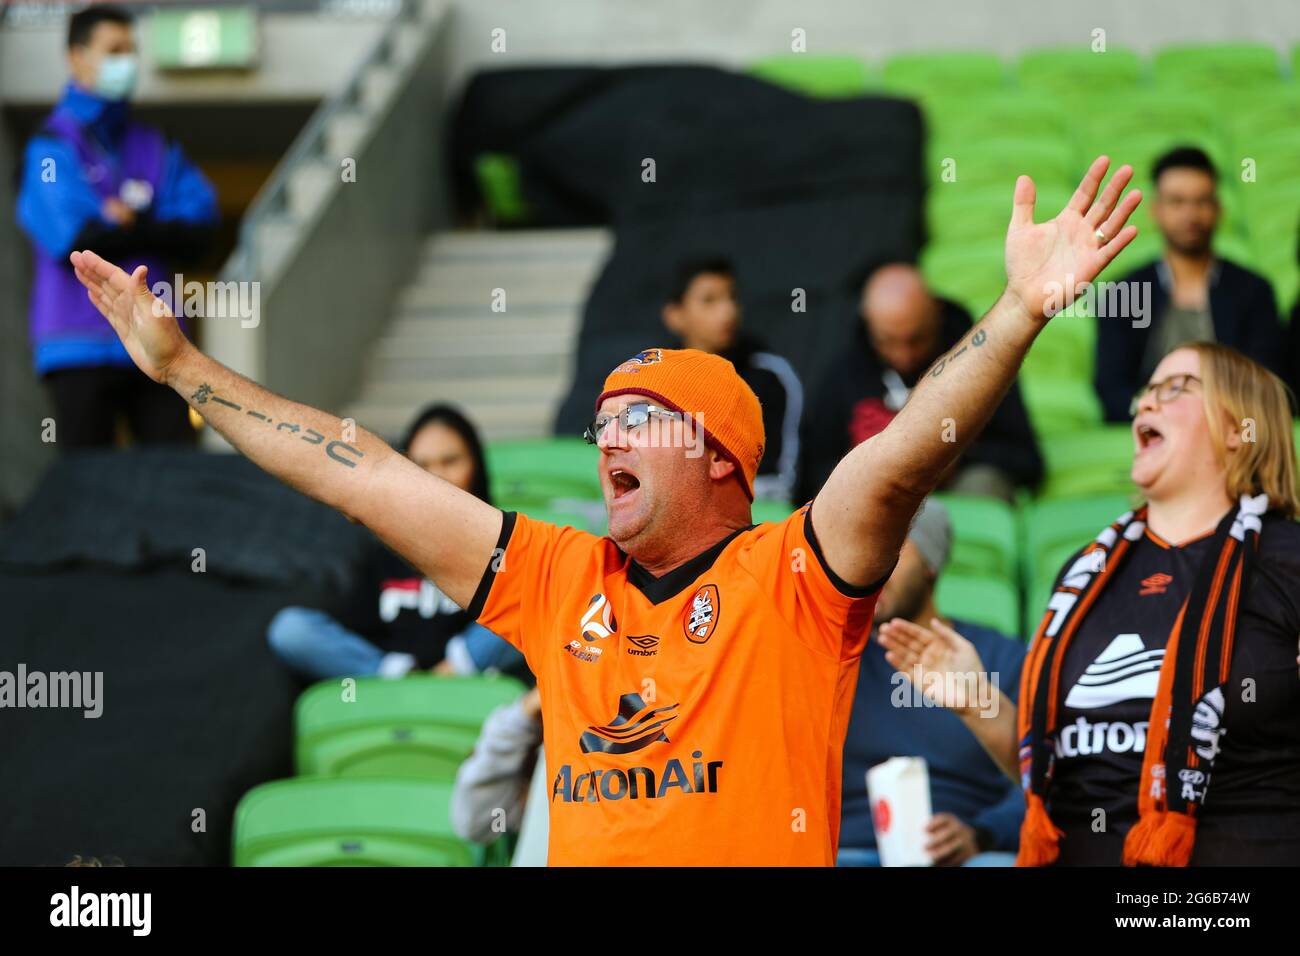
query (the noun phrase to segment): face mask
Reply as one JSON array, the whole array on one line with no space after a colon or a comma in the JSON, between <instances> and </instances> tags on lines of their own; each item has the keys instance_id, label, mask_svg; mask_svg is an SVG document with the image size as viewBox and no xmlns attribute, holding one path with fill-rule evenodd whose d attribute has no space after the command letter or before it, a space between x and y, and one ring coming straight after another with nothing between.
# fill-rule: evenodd
<instances>
[{"instance_id":1,"label":"face mask","mask_svg":"<svg viewBox=\"0 0 1300 956\"><path fill-rule=\"evenodd\" d=\"M134 90L138 73L138 58L134 55L126 54L104 56L100 64L94 90L97 94L109 100L126 100Z\"/></svg>"}]
</instances>

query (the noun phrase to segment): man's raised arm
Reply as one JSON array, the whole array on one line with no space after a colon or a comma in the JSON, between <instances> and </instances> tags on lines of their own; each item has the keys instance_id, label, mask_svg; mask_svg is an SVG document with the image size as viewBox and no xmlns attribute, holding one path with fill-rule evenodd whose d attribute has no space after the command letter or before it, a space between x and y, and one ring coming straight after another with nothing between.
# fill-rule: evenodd
<instances>
[{"instance_id":1,"label":"man's raised arm","mask_svg":"<svg viewBox=\"0 0 1300 956\"><path fill-rule=\"evenodd\" d=\"M875 582L891 570L920 502L930 493L991 416L1015 378L1025 354L1048 318L1071 301L1136 235L1136 227L1124 225L1142 197L1136 190L1119 199L1132 174L1131 167L1121 166L1100 196L1096 195L1108 166L1107 157L1097 158L1067 205L1051 222L1033 224L1034 184L1026 175L1017 180L1006 244L1007 289L993 307L949 352L939 358L922 377L903 408L886 429L854 449L840 461L814 500L812 517L819 543L831 569L848 584L862 586Z\"/></svg>"},{"instance_id":2,"label":"man's raised arm","mask_svg":"<svg viewBox=\"0 0 1300 956\"><path fill-rule=\"evenodd\" d=\"M434 582L463 608L469 604L492 555L501 528L502 514L479 499L424 471L374 434L321 411L278 396L204 354L185 338L169 309L148 291L144 266L131 275L91 252L72 252L71 261L90 298L113 327L139 369L155 381L172 387L242 454L285 483L363 523Z\"/></svg>"}]
</instances>

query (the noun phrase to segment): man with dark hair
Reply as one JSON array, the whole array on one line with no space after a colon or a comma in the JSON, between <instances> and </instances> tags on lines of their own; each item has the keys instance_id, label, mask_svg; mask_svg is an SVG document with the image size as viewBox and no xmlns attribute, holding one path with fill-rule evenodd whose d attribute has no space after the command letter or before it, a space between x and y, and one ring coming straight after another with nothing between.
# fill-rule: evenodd
<instances>
[{"instance_id":1,"label":"man with dark hair","mask_svg":"<svg viewBox=\"0 0 1300 956\"><path fill-rule=\"evenodd\" d=\"M184 401L151 386L87 298L66 258L72 249L90 246L134 265L146 263L156 280L169 278L160 256L198 256L213 236L217 215L214 191L202 174L160 132L131 120L127 102L137 79L138 62L129 13L118 6L99 5L77 12L69 21L67 52L70 81L57 105L27 146L17 209L18 221L32 243L37 267L30 302L30 330L36 371L49 385L54 403L58 445L64 449L112 444L118 413L125 415L135 442L192 442L194 433Z\"/></svg>"},{"instance_id":2,"label":"man with dark hair","mask_svg":"<svg viewBox=\"0 0 1300 956\"><path fill-rule=\"evenodd\" d=\"M716 354L728 359L760 400L767 442L754 486L755 497L790 502L798 456L798 429L803 403L803 387L789 361L763 349L756 339L741 333L741 307L737 299L735 273L732 263L722 257L689 259L678 264L669 298L662 311L664 324L684 347Z\"/></svg>"},{"instance_id":3,"label":"man with dark hair","mask_svg":"<svg viewBox=\"0 0 1300 956\"><path fill-rule=\"evenodd\" d=\"M1152 216L1164 239L1163 256L1123 277L1114 297L1104 294L1097 296L1098 332L1096 342L1095 385L1107 422L1129 421L1130 400L1163 356L1185 342L1202 340L1222 342L1276 371L1279 361L1283 335L1271 286L1263 277L1214 254L1211 242L1220 217L1216 170L1208 154L1196 147L1178 147L1158 158L1153 169L1155 192ZM1147 303L1142 311L1134 303Z\"/></svg>"},{"instance_id":4,"label":"man with dark hair","mask_svg":"<svg viewBox=\"0 0 1300 956\"><path fill-rule=\"evenodd\" d=\"M892 262L869 273L862 288L860 315L852 348L844 350L821 376L804 419L796 501L812 499L839 461L850 450L883 430L902 408L928 368L967 334L973 322L969 313L958 304L933 296L915 266ZM1011 499L1017 486L1032 486L1042 478L1042 460L1018 386L1014 382L983 430L945 478L945 490Z\"/></svg>"}]
</instances>

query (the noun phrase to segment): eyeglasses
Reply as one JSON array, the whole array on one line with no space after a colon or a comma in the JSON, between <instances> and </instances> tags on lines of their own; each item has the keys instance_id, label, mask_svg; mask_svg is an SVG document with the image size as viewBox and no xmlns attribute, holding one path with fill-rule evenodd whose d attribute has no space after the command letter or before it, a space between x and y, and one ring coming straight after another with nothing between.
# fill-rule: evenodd
<instances>
[{"instance_id":1,"label":"eyeglasses","mask_svg":"<svg viewBox=\"0 0 1300 956\"><path fill-rule=\"evenodd\" d=\"M1154 393L1158 402L1162 404L1172 402L1188 391L1191 383L1201 383L1199 378L1189 374L1177 374L1158 382L1152 382L1140 389L1131 400L1129 412L1130 417L1135 417L1141 402L1147 395Z\"/></svg>"},{"instance_id":2,"label":"eyeglasses","mask_svg":"<svg viewBox=\"0 0 1300 956\"><path fill-rule=\"evenodd\" d=\"M682 419L682 413L644 403L634 403L625 407L616 415L599 415L585 428L583 436L587 443L594 445L598 443L607 426L617 418L622 431L626 432L647 423L652 416L668 419Z\"/></svg>"}]
</instances>

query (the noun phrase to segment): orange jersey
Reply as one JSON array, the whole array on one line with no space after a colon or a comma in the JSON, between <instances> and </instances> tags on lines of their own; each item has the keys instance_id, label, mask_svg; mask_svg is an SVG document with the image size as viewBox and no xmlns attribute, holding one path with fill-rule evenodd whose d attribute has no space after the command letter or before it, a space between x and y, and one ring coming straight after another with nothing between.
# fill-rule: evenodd
<instances>
[{"instance_id":1,"label":"orange jersey","mask_svg":"<svg viewBox=\"0 0 1300 956\"><path fill-rule=\"evenodd\" d=\"M520 649L539 682L550 798L549 862L553 865L834 865L839 830L842 750L862 651L870 628L878 588L853 588L835 577L820 555L806 506L785 520L738 531L684 565L656 580L609 539L506 512L498 554L471 603L470 614Z\"/></svg>"}]
</instances>

